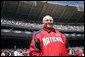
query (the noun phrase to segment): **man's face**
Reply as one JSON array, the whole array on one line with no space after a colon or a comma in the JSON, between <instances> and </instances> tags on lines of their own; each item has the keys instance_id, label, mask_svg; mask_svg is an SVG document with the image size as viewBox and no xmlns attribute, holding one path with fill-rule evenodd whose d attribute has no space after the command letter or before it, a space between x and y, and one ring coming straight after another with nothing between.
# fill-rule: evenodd
<instances>
[{"instance_id":1,"label":"man's face","mask_svg":"<svg viewBox=\"0 0 85 57\"><path fill-rule=\"evenodd\" d=\"M45 27L51 29L53 26L53 19L50 17L46 17L43 22L44 26Z\"/></svg>"}]
</instances>

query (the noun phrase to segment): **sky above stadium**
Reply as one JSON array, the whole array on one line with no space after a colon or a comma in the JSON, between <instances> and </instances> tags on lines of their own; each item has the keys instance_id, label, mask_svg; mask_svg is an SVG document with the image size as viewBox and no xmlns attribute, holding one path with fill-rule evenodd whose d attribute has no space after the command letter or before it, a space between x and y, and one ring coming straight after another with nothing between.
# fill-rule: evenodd
<instances>
[{"instance_id":1,"label":"sky above stadium","mask_svg":"<svg viewBox=\"0 0 85 57\"><path fill-rule=\"evenodd\" d=\"M59 4L70 5L84 5L84 1L46 1L49 3L54 3Z\"/></svg>"}]
</instances>

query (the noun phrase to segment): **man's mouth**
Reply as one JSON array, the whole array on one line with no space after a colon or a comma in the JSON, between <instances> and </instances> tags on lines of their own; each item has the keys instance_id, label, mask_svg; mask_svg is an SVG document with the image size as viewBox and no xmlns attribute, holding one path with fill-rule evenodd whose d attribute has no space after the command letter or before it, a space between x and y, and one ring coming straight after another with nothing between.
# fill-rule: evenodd
<instances>
[{"instance_id":1,"label":"man's mouth","mask_svg":"<svg viewBox=\"0 0 85 57\"><path fill-rule=\"evenodd\" d=\"M51 27L52 26L48 24L47 27Z\"/></svg>"}]
</instances>

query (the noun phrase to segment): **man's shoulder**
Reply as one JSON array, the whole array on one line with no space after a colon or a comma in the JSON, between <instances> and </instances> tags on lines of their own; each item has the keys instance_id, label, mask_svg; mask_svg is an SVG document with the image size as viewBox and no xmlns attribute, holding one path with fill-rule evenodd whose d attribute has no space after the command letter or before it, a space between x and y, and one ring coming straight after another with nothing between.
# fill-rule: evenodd
<instances>
[{"instance_id":1,"label":"man's shoulder","mask_svg":"<svg viewBox=\"0 0 85 57\"><path fill-rule=\"evenodd\" d=\"M56 33L61 35L63 36L65 35L60 32L60 31L56 31Z\"/></svg>"},{"instance_id":2,"label":"man's shoulder","mask_svg":"<svg viewBox=\"0 0 85 57\"><path fill-rule=\"evenodd\" d=\"M44 30L40 30L38 31L35 32L36 35L42 32Z\"/></svg>"},{"instance_id":3,"label":"man's shoulder","mask_svg":"<svg viewBox=\"0 0 85 57\"><path fill-rule=\"evenodd\" d=\"M62 34L61 33L61 32L57 30L56 29L56 33Z\"/></svg>"}]
</instances>

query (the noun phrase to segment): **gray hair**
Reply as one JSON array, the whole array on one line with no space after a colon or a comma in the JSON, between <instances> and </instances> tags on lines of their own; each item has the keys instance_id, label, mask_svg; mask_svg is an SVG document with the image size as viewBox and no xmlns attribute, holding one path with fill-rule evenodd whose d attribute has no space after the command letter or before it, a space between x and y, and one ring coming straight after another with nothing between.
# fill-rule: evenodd
<instances>
[{"instance_id":1,"label":"gray hair","mask_svg":"<svg viewBox=\"0 0 85 57\"><path fill-rule=\"evenodd\" d=\"M43 17L43 23L44 21L47 17L50 17L53 21L53 18L49 15L47 15Z\"/></svg>"}]
</instances>

